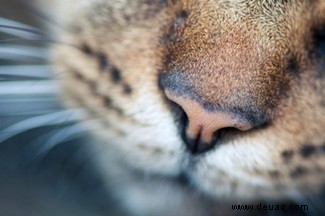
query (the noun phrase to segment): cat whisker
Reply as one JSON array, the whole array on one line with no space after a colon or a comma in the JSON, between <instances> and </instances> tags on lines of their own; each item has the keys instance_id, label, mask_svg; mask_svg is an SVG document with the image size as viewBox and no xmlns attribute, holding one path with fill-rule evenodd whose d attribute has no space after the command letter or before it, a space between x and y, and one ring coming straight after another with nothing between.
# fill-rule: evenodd
<instances>
[{"instance_id":1,"label":"cat whisker","mask_svg":"<svg viewBox=\"0 0 325 216\"><path fill-rule=\"evenodd\" d=\"M2 39L1 38L0 43L7 44L14 42L18 44L18 43L22 42L20 43L31 42L47 42L46 40L38 39L29 39L13 38L5 38L7 39Z\"/></svg>"},{"instance_id":2,"label":"cat whisker","mask_svg":"<svg viewBox=\"0 0 325 216\"><path fill-rule=\"evenodd\" d=\"M76 136L85 134L85 133L89 132L89 128L96 129L96 128L100 128L101 126L100 122L97 120L88 120L90 121L85 121L81 124L83 125L77 124L70 126L64 128L55 134L46 141L38 151L35 156L36 159L41 161L54 147L62 143L70 140L76 138Z\"/></svg>"},{"instance_id":3,"label":"cat whisker","mask_svg":"<svg viewBox=\"0 0 325 216\"><path fill-rule=\"evenodd\" d=\"M44 12L42 8L37 5L39 4L31 3L31 1L21 0L16 0L19 1L22 6L23 4L24 9L29 10L29 14L34 17L37 19L35 20L41 21L45 25L51 25L51 27L62 28L62 26L54 19L46 13Z\"/></svg>"},{"instance_id":4,"label":"cat whisker","mask_svg":"<svg viewBox=\"0 0 325 216\"><path fill-rule=\"evenodd\" d=\"M18 94L22 95L27 94L33 94L37 95L42 94L54 94L58 92L58 87L55 81L45 81L35 80L33 81L18 81L6 82L2 82L0 86L0 96L3 95L13 95Z\"/></svg>"},{"instance_id":5,"label":"cat whisker","mask_svg":"<svg viewBox=\"0 0 325 216\"><path fill-rule=\"evenodd\" d=\"M33 111L17 112L11 113L1 112L1 109L0 111L0 115L6 115L6 117L15 116L22 116L33 115L31 116L41 115L52 114L50 113L56 112L61 110L63 109L50 109L48 110L41 110Z\"/></svg>"},{"instance_id":6,"label":"cat whisker","mask_svg":"<svg viewBox=\"0 0 325 216\"><path fill-rule=\"evenodd\" d=\"M11 95L0 95L0 102L1 104L10 103L44 103L42 102L48 103L55 102L60 103L57 101L57 97L56 95L48 94L40 94L38 95L30 95L26 97L25 95L18 95L18 97L11 97ZM5 97L8 96L10 97Z\"/></svg>"},{"instance_id":7,"label":"cat whisker","mask_svg":"<svg viewBox=\"0 0 325 216\"><path fill-rule=\"evenodd\" d=\"M47 65L8 65L6 66L0 66L0 77L3 76L11 76L26 77L36 79L48 79L52 78L51 73L52 72L50 67Z\"/></svg>"},{"instance_id":8,"label":"cat whisker","mask_svg":"<svg viewBox=\"0 0 325 216\"><path fill-rule=\"evenodd\" d=\"M75 48L80 49L80 48L73 44L71 44L59 41L53 39L43 38L30 39L14 38L5 38L7 39L2 39L1 38L0 43L5 44L11 44L12 42L16 43L16 45L24 44L28 43L30 45L31 43L40 44L47 44L64 45L69 46Z\"/></svg>"},{"instance_id":9,"label":"cat whisker","mask_svg":"<svg viewBox=\"0 0 325 216\"><path fill-rule=\"evenodd\" d=\"M63 108L54 95L44 94L46 95L32 95L20 96L6 95L0 96L0 102L3 106L0 106L0 116L5 116L6 118L16 116L14 117L21 116L30 116L43 115L52 113L57 112L63 109ZM5 122L3 122L0 128L6 127Z\"/></svg>"},{"instance_id":10,"label":"cat whisker","mask_svg":"<svg viewBox=\"0 0 325 216\"><path fill-rule=\"evenodd\" d=\"M0 43L6 43L17 42L15 43L24 42L46 43L66 45L73 47L80 49L80 48L73 44L71 44L56 40L47 35L43 32L36 28L25 24L20 23L16 21L0 17L0 32L8 34L19 38L10 38L2 39L1 38Z\"/></svg>"},{"instance_id":11,"label":"cat whisker","mask_svg":"<svg viewBox=\"0 0 325 216\"><path fill-rule=\"evenodd\" d=\"M47 58L47 52L45 48L35 47L23 45L3 45L1 46L0 47L0 59L4 60L15 61L30 59L36 59L45 61Z\"/></svg>"},{"instance_id":12,"label":"cat whisker","mask_svg":"<svg viewBox=\"0 0 325 216\"><path fill-rule=\"evenodd\" d=\"M1 131L0 136L0 143L1 143L12 137L21 133L25 131L40 127L47 126L59 125L65 123L77 121L80 121L86 119L87 115L86 111L83 109L73 109L69 110L61 111L45 115L33 117L26 120L21 121L6 128Z\"/></svg>"},{"instance_id":13,"label":"cat whisker","mask_svg":"<svg viewBox=\"0 0 325 216\"><path fill-rule=\"evenodd\" d=\"M22 38L31 39L33 39L38 38L42 36L43 37L46 35L38 29L34 27L12 20L1 17L0 18L0 32L1 32L15 36Z\"/></svg>"},{"instance_id":14,"label":"cat whisker","mask_svg":"<svg viewBox=\"0 0 325 216\"><path fill-rule=\"evenodd\" d=\"M0 39L0 43L2 46L7 45L12 45L16 46L27 45L31 47L44 47L44 42L45 44L56 43L56 44L59 43L55 41L50 39L42 38L29 39L23 38L9 37L11 38L6 38Z\"/></svg>"},{"instance_id":15,"label":"cat whisker","mask_svg":"<svg viewBox=\"0 0 325 216\"><path fill-rule=\"evenodd\" d=\"M37 39L45 36L43 35L38 33L33 30L29 29L12 26L9 26L0 24L0 31L1 33L5 33L19 38L30 39Z\"/></svg>"},{"instance_id":16,"label":"cat whisker","mask_svg":"<svg viewBox=\"0 0 325 216\"><path fill-rule=\"evenodd\" d=\"M18 43L24 43L29 42L42 43L57 44L69 46L78 50L82 50L82 48L74 44L64 42L56 40L46 35L38 29L28 25L20 23L19 22L0 17L0 23L0 32L1 32L18 37L19 38L12 38L0 39L0 43L9 43L13 42ZM47 59L46 55L42 53L36 54L38 53L33 51L34 55L29 55L29 57L35 57L39 58L40 56ZM3 55L2 57L0 51L0 59L13 60L11 59L17 60L13 56L9 56ZM24 47L22 46L20 51L25 55L28 50L28 47ZM5 49L7 47L1 47L1 49ZM10 50L9 55L12 51L14 50ZM38 48L32 47L36 49L42 49ZM15 45L18 46L18 44ZM30 54L32 53L27 53Z\"/></svg>"}]
</instances>

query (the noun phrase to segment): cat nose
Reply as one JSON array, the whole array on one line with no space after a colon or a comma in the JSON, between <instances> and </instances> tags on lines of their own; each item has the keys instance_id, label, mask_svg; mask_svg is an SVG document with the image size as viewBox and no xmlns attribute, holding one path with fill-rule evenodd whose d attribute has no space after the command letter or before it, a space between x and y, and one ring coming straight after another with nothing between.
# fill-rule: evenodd
<instances>
[{"instance_id":1,"label":"cat nose","mask_svg":"<svg viewBox=\"0 0 325 216\"><path fill-rule=\"evenodd\" d=\"M174 92L167 90L165 91L167 98L179 105L185 112L188 118L188 123L185 134L186 138L186 144L191 153L196 154L202 153L212 149L216 142L218 138L217 134L220 129L227 128L235 128L244 131L253 128L253 125L244 117L234 113L225 111L210 111L202 107L199 103L192 99L185 96L179 96L172 93Z\"/></svg>"}]
</instances>

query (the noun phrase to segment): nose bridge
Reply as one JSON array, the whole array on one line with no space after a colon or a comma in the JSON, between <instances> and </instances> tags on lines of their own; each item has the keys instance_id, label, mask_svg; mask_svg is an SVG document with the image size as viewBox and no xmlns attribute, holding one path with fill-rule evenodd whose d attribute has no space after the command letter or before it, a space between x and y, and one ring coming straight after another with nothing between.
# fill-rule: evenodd
<instances>
[{"instance_id":1,"label":"nose bridge","mask_svg":"<svg viewBox=\"0 0 325 216\"><path fill-rule=\"evenodd\" d=\"M219 102L224 103L223 101L231 92L239 89L246 90L250 87L249 83L252 77L255 76L258 69L263 61L263 56L256 55L256 44L254 44L254 36L244 32L238 27L234 26L233 29L223 30L222 31L215 29L211 29L212 33L208 34L202 28L202 32L194 32L191 28L185 29L183 34L179 36L182 39L169 48L168 59L165 72L162 76L169 81L164 83L175 90L188 94L192 97L198 96L208 102L214 103Z\"/></svg>"},{"instance_id":2,"label":"nose bridge","mask_svg":"<svg viewBox=\"0 0 325 216\"><path fill-rule=\"evenodd\" d=\"M256 88L252 82L255 78L256 74L257 63L250 63L246 57L246 61L239 57L226 57L223 55L216 54L215 56L206 56L202 57L197 55L191 59L181 62L178 61L175 66L169 67L166 72L161 75L161 83L164 88L173 92L176 94L181 94L194 99L201 103L206 107L211 106L210 108L234 107L239 106L245 101L254 104L255 100L252 94L248 92L254 92Z\"/></svg>"}]
</instances>

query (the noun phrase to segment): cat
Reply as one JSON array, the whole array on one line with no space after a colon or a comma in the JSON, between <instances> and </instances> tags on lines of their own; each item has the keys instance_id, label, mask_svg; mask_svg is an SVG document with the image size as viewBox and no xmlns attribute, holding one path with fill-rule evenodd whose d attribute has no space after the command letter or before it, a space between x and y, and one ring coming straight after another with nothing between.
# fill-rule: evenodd
<instances>
[{"instance_id":1,"label":"cat","mask_svg":"<svg viewBox=\"0 0 325 216\"><path fill-rule=\"evenodd\" d=\"M80 121L97 144L92 148L99 148L96 160L113 197L130 215L212 215L220 213L224 203L256 202L260 200L298 200L304 196L319 196L324 186L325 152L325 93L324 89L325 83L325 2L320 0L265 1L249 0L220 1L206 0L136 0L86 0L80 1L52 0L35 2L56 24L48 29L55 42L49 47L51 63L57 75L62 101L69 108L85 108ZM224 214L239 214L226 208Z\"/></svg>"}]
</instances>

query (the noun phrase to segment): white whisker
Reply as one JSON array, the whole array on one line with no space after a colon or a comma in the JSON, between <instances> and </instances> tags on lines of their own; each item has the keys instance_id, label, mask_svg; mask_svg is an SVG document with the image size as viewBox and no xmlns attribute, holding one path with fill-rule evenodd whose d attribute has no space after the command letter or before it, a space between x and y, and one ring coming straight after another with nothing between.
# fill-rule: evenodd
<instances>
[{"instance_id":1,"label":"white whisker","mask_svg":"<svg viewBox=\"0 0 325 216\"><path fill-rule=\"evenodd\" d=\"M6 117L15 116L20 116L35 115L33 116L38 115L44 115L56 112L60 110L63 110L61 109L50 109L46 110L42 110L30 111L22 112L6 113L2 113L0 109L0 115L5 115Z\"/></svg>"},{"instance_id":2,"label":"white whisker","mask_svg":"<svg viewBox=\"0 0 325 216\"><path fill-rule=\"evenodd\" d=\"M42 37L43 34L37 29L31 26L17 22L17 21L12 20L1 17L0 18L0 32L6 33L17 37L28 39L36 39Z\"/></svg>"},{"instance_id":3,"label":"white whisker","mask_svg":"<svg viewBox=\"0 0 325 216\"><path fill-rule=\"evenodd\" d=\"M46 79L51 78L50 73L51 75L51 69L49 66L45 65L15 65L11 66L0 66L0 76L13 76L11 75L18 76L27 76L33 78L42 78Z\"/></svg>"},{"instance_id":4,"label":"white whisker","mask_svg":"<svg viewBox=\"0 0 325 216\"><path fill-rule=\"evenodd\" d=\"M43 94L45 95L33 95L30 97L26 97L22 96L22 97L15 98L9 97L11 98L5 97L0 97L0 103L4 104L13 103L40 103L38 102L45 103L52 103L58 100L58 98L54 95L49 95Z\"/></svg>"},{"instance_id":5,"label":"white whisker","mask_svg":"<svg viewBox=\"0 0 325 216\"><path fill-rule=\"evenodd\" d=\"M12 43L19 44L27 44L25 43L32 44L41 44L39 43L45 44L43 43L51 44L55 43L56 44L63 44L73 46L67 43L63 43L55 40L44 38L30 39L12 38L2 38L4 39L0 39L0 43L5 44L14 44Z\"/></svg>"},{"instance_id":6,"label":"white whisker","mask_svg":"<svg viewBox=\"0 0 325 216\"><path fill-rule=\"evenodd\" d=\"M34 58L38 59L45 60L48 58L48 54L46 49L44 48L36 47L21 45L3 45L1 46L0 47L0 59L7 60L18 60L23 59Z\"/></svg>"},{"instance_id":7,"label":"white whisker","mask_svg":"<svg viewBox=\"0 0 325 216\"><path fill-rule=\"evenodd\" d=\"M19 81L5 82L1 82L0 89L0 97L1 95L28 94L33 94L37 95L42 94L54 94L58 93L58 86L56 82L54 81L44 81L38 80L36 81Z\"/></svg>"},{"instance_id":8,"label":"white whisker","mask_svg":"<svg viewBox=\"0 0 325 216\"><path fill-rule=\"evenodd\" d=\"M0 131L0 143L16 135L28 130L43 126L49 126L76 121L84 120L87 116L86 110L82 109L76 109L74 110L67 110L49 114L35 117L24 120L10 126Z\"/></svg>"},{"instance_id":9,"label":"white whisker","mask_svg":"<svg viewBox=\"0 0 325 216\"><path fill-rule=\"evenodd\" d=\"M83 134L90 130L89 129L89 128L93 129L100 128L101 126L100 122L97 120L90 120L88 121L83 123L82 125L78 124L64 128L54 135L45 143L42 146L39 150L36 155L37 159L40 160L46 156L48 152L56 146L65 141L68 141L73 138L77 135L79 134Z\"/></svg>"}]
</instances>

